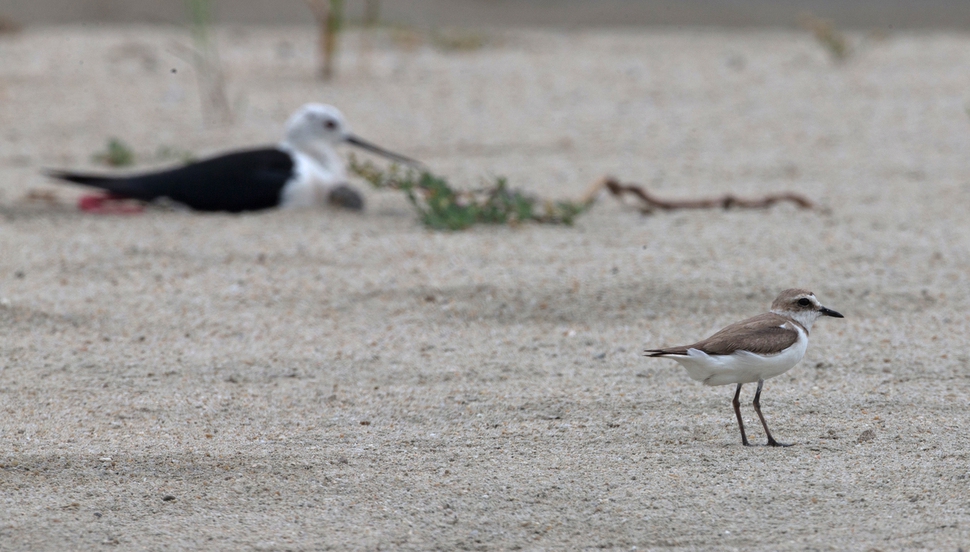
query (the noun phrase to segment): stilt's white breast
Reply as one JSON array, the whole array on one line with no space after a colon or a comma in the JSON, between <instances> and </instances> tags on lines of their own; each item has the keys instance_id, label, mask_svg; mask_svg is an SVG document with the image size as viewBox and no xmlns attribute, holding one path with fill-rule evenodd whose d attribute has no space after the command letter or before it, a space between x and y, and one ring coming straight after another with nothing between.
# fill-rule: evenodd
<instances>
[{"instance_id":1,"label":"stilt's white breast","mask_svg":"<svg viewBox=\"0 0 970 552\"><path fill-rule=\"evenodd\" d=\"M327 204L327 196L331 189L337 184L331 174L323 169L313 158L301 152L292 150L290 154L294 159L293 175L280 192L280 207L287 208L301 208L321 206Z\"/></svg>"},{"instance_id":2,"label":"stilt's white breast","mask_svg":"<svg viewBox=\"0 0 970 552\"><path fill-rule=\"evenodd\" d=\"M808 341L808 334L796 324L790 324L798 333L798 339L789 347L779 353L768 355L762 355L740 350L728 355L709 355L697 349L690 348L685 356L670 355L666 357L677 361L686 368L690 377L711 386L741 383L751 383L777 376L786 372L797 364L803 357L807 349Z\"/></svg>"}]
</instances>

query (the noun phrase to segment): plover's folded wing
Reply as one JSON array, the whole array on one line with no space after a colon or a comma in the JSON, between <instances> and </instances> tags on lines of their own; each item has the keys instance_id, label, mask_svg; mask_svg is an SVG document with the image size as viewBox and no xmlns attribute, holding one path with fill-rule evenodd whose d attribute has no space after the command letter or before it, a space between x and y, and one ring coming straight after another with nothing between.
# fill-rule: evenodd
<instances>
[{"instance_id":1,"label":"plover's folded wing","mask_svg":"<svg viewBox=\"0 0 970 552\"><path fill-rule=\"evenodd\" d=\"M196 210L237 212L271 208L279 205L281 191L294 174L294 163L289 153L276 148L267 148L235 152L163 171L127 176L115 177L59 171L49 171L47 176L102 189L120 197L149 201L164 197Z\"/></svg>"},{"instance_id":2,"label":"plover's folded wing","mask_svg":"<svg viewBox=\"0 0 970 552\"><path fill-rule=\"evenodd\" d=\"M644 351L646 355L653 357L687 355L689 349L696 349L710 355L729 355L738 351L745 351L758 354L767 355L779 353L794 344L799 339L799 332L790 319L773 313L766 313L749 319L727 326L710 337L696 343L689 345Z\"/></svg>"},{"instance_id":3,"label":"plover's folded wing","mask_svg":"<svg viewBox=\"0 0 970 552\"><path fill-rule=\"evenodd\" d=\"M765 355L777 354L792 346L799 338L799 332L789 318L773 313L766 313L728 326L708 338L688 347L700 350L710 355L729 355L738 351L745 351Z\"/></svg>"}]
</instances>

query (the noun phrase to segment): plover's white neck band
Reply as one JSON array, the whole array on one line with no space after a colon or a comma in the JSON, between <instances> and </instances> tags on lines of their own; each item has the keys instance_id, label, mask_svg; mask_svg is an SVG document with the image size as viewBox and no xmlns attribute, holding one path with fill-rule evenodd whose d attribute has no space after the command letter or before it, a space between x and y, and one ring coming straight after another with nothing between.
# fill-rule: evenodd
<instances>
[{"instance_id":1,"label":"plover's white neck band","mask_svg":"<svg viewBox=\"0 0 970 552\"><path fill-rule=\"evenodd\" d=\"M772 310L771 312L790 319L798 324L808 333L810 333L813 323L819 318L820 313L816 311L800 311L796 312L777 310Z\"/></svg>"}]
</instances>

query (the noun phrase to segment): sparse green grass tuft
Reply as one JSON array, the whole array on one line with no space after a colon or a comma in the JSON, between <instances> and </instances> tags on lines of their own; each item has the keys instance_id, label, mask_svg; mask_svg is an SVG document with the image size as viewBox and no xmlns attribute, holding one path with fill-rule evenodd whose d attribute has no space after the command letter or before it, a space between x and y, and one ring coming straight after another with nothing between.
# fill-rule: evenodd
<instances>
[{"instance_id":1,"label":"sparse green grass tuft","mask_svg":"<svg viewBox=\"0 0 970 552\"><path fill-rule=\"evenodd\" d=\"M401 190L418 212L422 223L431 228L439 230L462 230L477 224L492 224L515 225L526 222L569 225L591 206L592 202L554 201L544 200L509 188L506 178L498 177L481 189L473 191L462 191L452 188L448 181L427 171L405 170L395 164L385 172L372 162L358 160L355 156L351 156L349 165L352 172L371 183L375 188Z\"/></svg>"},{"instance_id":2,"label":"sparse green grass tuft","mask_svg":"<svg viewBox=\"0 0 970 552\"><path fill-rule=\"evenodd\" d=\"M486 46L488 41L486 36L479 32L469 30L453 29L440 29L431 33L431 43L439 50L449 52L466 52L479 50Z\"/></svg>"},{"instance_id":3,"label":"sparse green grass tuft","mask_svg":"<svg viewBox=\"0 0 970 552\"><path fill-rule=\"evenodd\" d=\"M813 15L805 13L801 17L801 23L803 27L812 32L818 42L832 55L833 59L839 62L847 60L850 56L852 51L846 36L835 27L834 23L830 20L819 18Z\"/></svg>"},{"instance_id":4,"label":"sparse green grass tuft","mask_svg":"<svg viewBox=\"0 0 970 552\"><path fill-rule=\"evenodd\" d=\"M184 4L189 16L191 32L195 47L191 50L193 63L199 83L204 118L210 123L221 125L229 124L232 120L232 114L226 90L226 81L218 53L216 42L212 35L213 12L211 0L184 0Z\"/></svg>"},{"instance_id":5,"label":"sparse green grass tuft","mask_svg":"<svg viewBox=\"0 0 970 552\"><path fill-rule=\"evenodd\" d=\"M344 5L343 0L304 0L317 19L318 31L319 68L318 72L321 79L328 80L334 78L339 35L344 26Z\"/></svg>"},{"instance_id":6,"label":"sparse green grass tuft","mask_svg":"<svg viewBox=\"0 0 970 552\"><path fill-rule=\"evenodd\" d=\"M132 149L124 142L117 138L110 138L107 143L104 151L96 153L92 156L92 161L115 167L123 167L135 164L135 155Z\"/></svg>"},{"instance_id":7,"label":"sparse green grass tuft","mask_svg":"<svg viewBox=\"0 0 970 552\"><path fill-rule=\"evenodd\" d=\"M155 160L161 162L165 162L174 161L186 165L194 162L198 160L195 154L188 150L170 146L164 145L158 147L155 153Z\"/></svg>"},{"instance_id":8,"label":"sparse green grass tuft","mask_svg":"<svg viewBox=\"0 0 970 552\"><path fill-rule=\"evenodd\" d=\"M402 25L386 25L384 27L391 42L396 46L407 51L413 51L425 46L429 46L441 52L450 53L462 53L478 51L496 42L491 35L474 30L455 28L445 28L428 31Z\"/></svg>"}]
</instances>

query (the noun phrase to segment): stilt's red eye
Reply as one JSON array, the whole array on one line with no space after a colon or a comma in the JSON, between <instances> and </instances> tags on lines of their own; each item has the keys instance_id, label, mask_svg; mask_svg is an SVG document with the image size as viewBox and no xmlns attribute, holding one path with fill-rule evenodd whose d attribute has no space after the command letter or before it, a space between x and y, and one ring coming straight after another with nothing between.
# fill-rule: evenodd
<instances>
[{"instance_id":1,"label":"stilt's red eye","mask_svg":"<svg viewBox=\"0 0 970 552\"><path fill-rule=\"evenodd\" d=\"M332 130L336 129L337 125L337 124L334 120L330 119L326 119L323 124L326 129L328 130Z\"/></svg>"}]
</instances>

